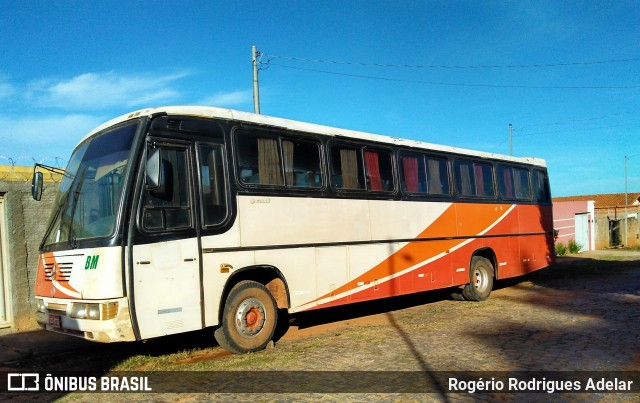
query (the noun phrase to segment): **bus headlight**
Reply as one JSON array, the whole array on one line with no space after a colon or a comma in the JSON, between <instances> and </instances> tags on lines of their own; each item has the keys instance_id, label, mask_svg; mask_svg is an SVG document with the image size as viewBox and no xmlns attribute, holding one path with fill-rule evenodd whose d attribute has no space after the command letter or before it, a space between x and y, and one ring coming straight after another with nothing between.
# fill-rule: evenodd
<instances>
[{"instance_id":1,"label":"bus headlight","mask_svg":"<svg viewBox=\"0 0 640 403\"><path fill-rule=\"evenodd\" d=\"M43 313L45 313L46 307L43 299L37 298L36 301L37 307L37 311Z\"/></svg>"},{"instance_id":2,"label":"bus headlight","mask_svg":"<svg viewBox=\"0 0 640 403\"><path fill-rule=\"evenodd\" d=\"M73 303L70 315L72 318L83 319L87 319L100 320L100 304L88 303Z\"/></svg>"},{"instance_id":3,"label":"bus headlight","mask_svg":"<svg viewBox=\"0 0 640 403\"><path fill-rule=\"evenodd\" d=\"M70 318L98 320L109 320L115 318L118 312L118 302L109 302L107 303L73 303L70 314Z\"/></svg>"}]
</instances>

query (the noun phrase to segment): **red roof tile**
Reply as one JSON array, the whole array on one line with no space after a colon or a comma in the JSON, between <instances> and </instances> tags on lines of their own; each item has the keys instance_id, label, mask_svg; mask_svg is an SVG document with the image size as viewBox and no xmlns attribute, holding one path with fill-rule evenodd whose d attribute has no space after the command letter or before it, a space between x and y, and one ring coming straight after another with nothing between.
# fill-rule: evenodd
<instances>
[{"instance_id":1,"label":"red roof tile","mask_svg":"<svg viewBox=\"0 0 640 403\"><path fill-rule=\"evenodd\" d=\"M618 193L616 194L610 194L588 195L575 196L555 197L553 198L553 202L575 201L595 201L595 208L616 207L625 206L625 193ZM628 206L640 204L640 193L627 193Z\"/></svg>"}]
</instances>

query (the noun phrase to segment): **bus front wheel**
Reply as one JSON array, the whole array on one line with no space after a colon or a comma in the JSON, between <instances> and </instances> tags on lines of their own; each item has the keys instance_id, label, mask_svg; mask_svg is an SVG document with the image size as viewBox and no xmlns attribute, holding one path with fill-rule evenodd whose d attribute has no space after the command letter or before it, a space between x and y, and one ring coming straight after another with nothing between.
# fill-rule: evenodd
<instances>
[{"instance_id":1,"label":"bus front wheel","mask_svg":"<svg viewBox=\"0 0 640 403\"><path fill-rule=\"evenodd\" d=\"M493 266L489 260L480 256L474 256L471 261L470 274L470 283L465 286L462 292L462 296L467 300L474 301L485 301L489 296L493 287L493 277L494 271Z\"/></svg>"},{"instance_id":2,"label":"bus front wheel","mask_svg":"<svg viewBox=\"0 0 640 403\"><path fill-rule=\"evenodd\" d=\"M269 291L260 283L253 281L241 281L232 288L226 300L223 313L221 326L214 334L219 345L233 353L240 354L257 351L264 349L273 337L277 321L277 312L275 300Z\"/></svg>"}]
</instances>

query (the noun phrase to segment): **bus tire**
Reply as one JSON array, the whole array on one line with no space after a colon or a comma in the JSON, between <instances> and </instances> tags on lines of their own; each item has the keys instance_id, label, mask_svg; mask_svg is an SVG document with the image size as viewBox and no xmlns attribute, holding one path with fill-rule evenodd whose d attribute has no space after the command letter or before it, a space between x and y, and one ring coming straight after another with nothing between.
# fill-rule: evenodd
<instances>
[{"instance_id":1,"label":"bus tire","mask_svg":"<svg viewBox=\"0 0 640 403\"><path fill-rule=\"evenodd\" d=\"M224 307L221 326L214 334L219 345L233 353L241 354L263 350L271 340L275 332L277 321L277 312L275 300L265 286L257 282L244 280L238 283L231 290L226 300Z\"/></svg>"},{"instance_id":2,"label":"bus tire","mask_svg":"<svg viewBox=\"0 0 640 403\"><path fill-rule=\"evenodd\" d=\"M470 274L470 283L465 286L462 292L462 296L467 300L472 301L485 301L489 296L493 287L493 278L494 270L493 266L489 260L480 256L474 256L471 261Z\"/></svg>"}]
</instances>

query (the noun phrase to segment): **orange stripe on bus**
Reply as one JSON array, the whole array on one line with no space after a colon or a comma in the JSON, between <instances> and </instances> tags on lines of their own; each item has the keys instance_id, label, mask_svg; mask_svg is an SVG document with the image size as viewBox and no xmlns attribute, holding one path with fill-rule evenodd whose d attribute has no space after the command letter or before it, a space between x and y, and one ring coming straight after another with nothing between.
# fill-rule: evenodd
<instances>
[{"instance_id":1,"label":"orange stripe on bus","mask_svg":"<svg viewBox=\"0 0 640 403\"><path fill-rule=\"evenodd\" d=\"M59 267L56 258L52 252L48 252L41 255L38 264L35 285L35 295L42 297L53 297L77 299L79 294L68 282L62 278L62 274L58 270ZM50 282L46 277L45 263L55 268L54 274L52 273Z\"/></svg>"},{"instance_id":2,"label":"orange stripe on bus","mask_svg":"<svg viewBox=\"0 0 640 403\"><path fill-rule=\"evenodd\" d=\"M368 284L372 282L398 273L420 262L425 261L445 252L466 241L470 237L474 237L486 230L508 211L511 205L507 204L489 204L461 203L451 205L429 226L419 234L415 238L432 238L455 237L461 236L466 237L461 239L447 239L436 242L411 242L406 245L378 264L370 270L331 292L319 297L315 301L346 292L358 288L358 283Z\"/></svg>"}]
</instances>

